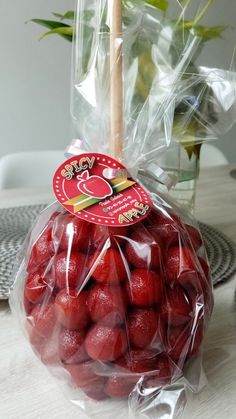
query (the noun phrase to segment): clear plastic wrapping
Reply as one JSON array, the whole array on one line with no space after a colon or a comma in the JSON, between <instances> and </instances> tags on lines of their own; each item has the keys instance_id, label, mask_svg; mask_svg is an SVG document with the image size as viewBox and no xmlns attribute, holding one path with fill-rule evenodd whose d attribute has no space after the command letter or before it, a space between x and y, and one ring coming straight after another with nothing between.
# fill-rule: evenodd
<instances>
[{"instance_id":1,"label":"clear plastic wrapping","mask_svg":"<svg viewBox=\"0 0 236 419\"><path fill-rule=\"evenodd\" d=\"M194 17L186 19L187 2L177 1L169 15L160 10L165 1L123 1L123 33L116 38L118 48L122 45L124 96L124 135L121 160L127 169L128 176L132 175L149 192L153 206L147 218L133 225L117 227L108 227L87 222L68 212L57 202L41 214L27 239L17 272L14 288L11 297L11 306L16 313L37 356L61 382L66 383L69 398L86 412L88 417L110 417L175 418L180 417L190 393L198 392L204 382L201 360L201 351L204 334L212 312L213 302L211 279L202 238L197 225L186 213L158 191L158 184L146 179L146 173L156 172L158 157L174 141L198 143L216 137L232 124L235 110L235 73L202 67L193 69L193 60L201 44L198 25L189 24L201 14L202 2L195 1ZM112 2L108 0L79 0L78 5L74 51L72 102L72 114L83 151L111 155L110 128L110 83L113 70L110 66L109 48L111 9Z\"/></svg>"},{"instance_id":2,"label":"clear plastic wrapping","mask_svg":"<svg viewBox=\"0 0 236 419\"><path fill-rule=\"evenodd\" d=\"M69 398L84 409L89 417L99 416L110 418L118 400L125 398L130 402L120 402L124 412L137 415L146 412L144 417L153 417L151 412L164 409L162 417L174 417L171 413L184 406L185 387L195 391L199 390L201 366L200 358L203 335L211 314L213 304L210 274L200 233L196 225L187 217L173 209L168 203L153 194L153 209L145 220L133 226L111 228L88 223L67 212L56 204L43 212L25 244L25 253L18 272L14 290L11 296L11 303L21 321L35 353L56 376L66 381L70 389Z\"/></svg>"},{"instance_id":3,"label":"clear plastic wrapping","mask_svg":"<svg viewBox=\"0 0 236 419\"><path fill-rule=\"evenodd\" d=\"M123 49L124 117L124 142L122 160L127 168L135 173L139 170L146 170L150 163L157 163L161 155L166 152L171 143L180 143L184 146L196 145L218 138L231 128L235 121L236 103L236 74L234 70L234 59L229 70L201 67L195 65L196 58L207 40L221 35L222 27L206 27L196 24L204 6L204 1L185 2L171 1L167 13L160 10L162 2L156 2L139 0L123 2L123 33L117 42L122 43ZM74 56L71 110L78 138L82 139L85 149L110 154L110 80L113 69L109 67L109 46L111 6L107 0L79 1L76 25L77 36L74 45Z\"/></svg>"}]
</instances>

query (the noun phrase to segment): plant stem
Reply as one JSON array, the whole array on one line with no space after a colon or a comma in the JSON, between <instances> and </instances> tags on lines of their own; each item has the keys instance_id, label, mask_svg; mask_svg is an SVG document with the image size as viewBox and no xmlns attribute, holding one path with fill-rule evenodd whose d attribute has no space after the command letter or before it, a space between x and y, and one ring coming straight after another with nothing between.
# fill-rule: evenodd
<instances>
[{"instance_id":1,"label":"plant stem","mask_svg":"<svg viewBox=\"0 0 236 419\"><path fill-rule=\"evenodd\" d=\"M183 17L185 13L185 12L192 1L193 0L186 0L185 4L183 8L179 18L177 22L178 25L181 20L182 22Z\"/></svg>"},{"instance_id":2,"label":"plant stem","mask_svg":"<svg viewBox=\"0 0 236 419\"><path fill-rule=\"evenodd\" d=\"M215 0L208 0L208 1L199 14L194 21L194 25L197 25L204 17L210 7L214 1Z\"/></svg>"}]
</instances>

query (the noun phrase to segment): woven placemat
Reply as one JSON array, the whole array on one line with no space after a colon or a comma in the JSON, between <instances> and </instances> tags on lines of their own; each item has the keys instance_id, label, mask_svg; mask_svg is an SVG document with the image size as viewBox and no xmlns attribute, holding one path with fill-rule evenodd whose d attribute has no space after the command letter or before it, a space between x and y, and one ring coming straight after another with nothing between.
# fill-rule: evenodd
<instances>
[{"instance_id":1,"label":"woven placemat","mask_svg":"<svg viewBox=\"0 0 236 419\"><path fill-rule=\"evenodd\" d=\"M32 223L36 217L43 209L46 205L34 205L15 208L0 209L0 299L7 299L9 295L9 291L14 279L12 273L17 254L24 241L27 233ZM204 240L210 264L213 284L215 285L230 278L236 270L236 245L226 236L214 228L205 224L200 223L200 227Z\"/></svg>"},{"instance_id":2,"label":"woven placemat","mask_svg":"<svg viewBox=\"0 0 236 419\"><path fill-rule=\"evenodd\" d=\"M12 274L17 255L34 220L45 207L45 205L36 205L32 206L26 206L3 209L0 209L0 299L8 299L9 295L9 291L14 279Z\"/></svg>"}]
</instances>

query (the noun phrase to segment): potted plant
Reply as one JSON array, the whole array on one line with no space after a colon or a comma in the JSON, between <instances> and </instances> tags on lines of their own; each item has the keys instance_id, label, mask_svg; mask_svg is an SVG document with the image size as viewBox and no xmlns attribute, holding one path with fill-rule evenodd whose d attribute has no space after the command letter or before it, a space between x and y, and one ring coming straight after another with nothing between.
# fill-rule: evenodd
<instances>
[{"instance_id":1,"label":"potted plant","mask_svg":"<svg viewBox=\"0 0 236 419\"><path fill-rule=\"evenodd\" d=\"M198 39L193 54L189 57L188 64L183 67L183 72L179 71L178 76L180 80L178 93L170 88L170 92L174 98L174 105L173 118L169 132L165 132L169 145L165 152L157 157L157 163L168 172L177 175L177 184L172 192L178 200L193 209L195 194L195 182L198 176L201 145L209 135L209 127L212 128L217 121L218 117L214 110L213 104L214 100L212 90L201 75L200 70L195 63L199 54L206 43L216 38L221 38L226 26L206 26L201 23L213 5L214 0L209 0L194 13L194 19L189 19L188 15L194 6L194 0L182 0L178 2L178 9L177 14L170 0L123 0L127 9L141 6L149 9L149 13L158 16L160 24L157 28L159 38L158 46L161 59L160 65L166 76L175 69L179 56L185 51L187 42L192 39ZM153 61L152 44L145 36L145 30L137 39L133 46L132 54L138 61L138 74L135 85L135 93L133 99L137 111L144 105L153 85L153 81L156 77L157 67ZM74 11L68 11L63 14L53 12L54 20L32 19L33 22L44 26L49 29L42 35L41 39L49 35L57 34L71 43L73 38L75 15ZM87 12L84 17L88 39L88 50L90 45L89 41L90 25L94 14ZM123 22L124 27L129 25L129 15L124 13Z\"/></svg>"}]
</instances>

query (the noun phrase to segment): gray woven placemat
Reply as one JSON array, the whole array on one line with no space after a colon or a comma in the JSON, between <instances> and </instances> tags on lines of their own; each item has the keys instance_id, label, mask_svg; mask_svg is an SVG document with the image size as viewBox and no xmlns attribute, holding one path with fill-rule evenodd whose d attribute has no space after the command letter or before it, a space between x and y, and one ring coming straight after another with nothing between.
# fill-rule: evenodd
<instances>
[{"instance_id":1,"label":"gray woven placemat","mask_svg":"<svg viewBox=\"0 0 236 419\"><path fill-rule=\"evenodd\" d=\"M21 247L30 228L32 223L37 216L45 207L45 205L35 205L33 206L26 206L3 209L0 209L0 299L7 299L9 296L9 291L14 279L12 274L17 254Z\"/></svg>"},{"instance_id":2,"label":"gray woven placemat","mask_svg":"<svg viewBox=\"0 0 236 419\"><path fill-rule=\"evenodd\" d=\"M15 208L0 209L0 299L7 299L9 295L9 291L14 279L12 274L13 268L17 254L33 221L46 205L34 205ZM220 282L224 281L231 277L236 270L236 245L227 237L213 227L200 223L200 227L204 240L211 268L213 285L215 285Z\"/></svg>"}]
</instances>

